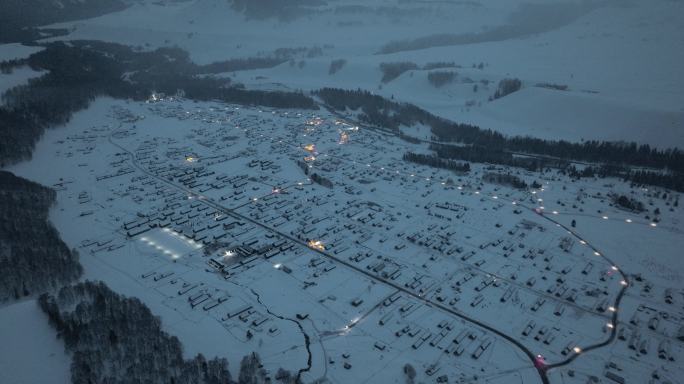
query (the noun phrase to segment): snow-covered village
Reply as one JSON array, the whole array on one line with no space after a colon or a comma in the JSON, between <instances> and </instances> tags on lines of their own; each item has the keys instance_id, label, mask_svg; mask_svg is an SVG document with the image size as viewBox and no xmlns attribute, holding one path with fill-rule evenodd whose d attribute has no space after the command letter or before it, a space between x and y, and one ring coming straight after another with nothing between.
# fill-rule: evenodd
<instances>
[{"instance_id":1,"label":"snow-covered village","mask_svg":"<svg viewBox=\"0 0 684 384\"><path fill-rule=\"evenodd\" d=\"M52 0L0 4L6 15L27 11L28 3L47 8L20 28L16 20L0 29L0 164L0 383L681 383L684 376L684 228L679 200L684 187L684 113L678 64L684 57L683 3L675 1L636 2L586 1L510 2L294 1L290 4L217 0L65 2L51 12Z\"/></svg>"}]
</instances>

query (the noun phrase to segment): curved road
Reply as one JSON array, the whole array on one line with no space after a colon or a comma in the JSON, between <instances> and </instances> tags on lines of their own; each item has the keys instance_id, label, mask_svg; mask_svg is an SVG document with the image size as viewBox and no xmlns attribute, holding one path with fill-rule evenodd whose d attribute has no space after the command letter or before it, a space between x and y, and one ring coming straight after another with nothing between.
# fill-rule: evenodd
<instances>
[{"instance_id":1,"label":"curved road","mask_svg":"<svg viewBox=\"0 0 684 384\"><path fill-rule=\"evenodd\" d=\"M540 216L564 229L574 237L578 239L611 265L617 267L617 271L624 282L613 303L613 309L611 320L612 327L609 335L607 339L601 342L586 346L580 348L580 353L574 353L564 360L557 362L545 365L545 370L561 367L569 364L577 358L580 354L603 347L613 342L617 334L619 310L621 301L628 287L630 282L626 274L609 258L602 252L581 237L579 234L548 216L541 213ZM394 131L371 126L355 121L355 125L387 135L398 137L400 136ZM323 105L330 113L344 120L349 120L348 117L342 115L327 105ZM445 144L435 141L416 138L419 142L429 144ZM516 204L532 212L537 213L535 209L516 202ZM553 159L553 157L547 156L523 154L527 156L549 159ZM512 201L513 200L502 198L502 200ZM544 381L549 379L544 376ZM519 153L511 152L514 155Z\"/></svg>"}]
</instances>

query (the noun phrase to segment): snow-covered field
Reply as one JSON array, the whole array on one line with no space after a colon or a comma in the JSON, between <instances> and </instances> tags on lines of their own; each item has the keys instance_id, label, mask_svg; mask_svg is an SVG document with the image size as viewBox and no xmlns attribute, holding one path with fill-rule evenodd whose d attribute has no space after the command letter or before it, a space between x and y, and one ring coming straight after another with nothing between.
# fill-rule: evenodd
<instances>
[{"instance_id":1,"label":"snow-covered field","mask_svg":"<svg viewBox=\"0 0 684 384\"><path fill-rule=\"evenodd\" d=\"M4 73L0 72L0 96L10 89L16 86L26 84L30 78L38 77L43 73L33 70L26 66L21 66L23 67L14 68L11 73ZM0 44L0 61L12 60L25 58L36 52L40 51L43 48L37 47L32 47L23 45L18 43L16 44Z\"/></svg>"},{"instance_id":2,"label":"snow-covered field","mask_svg":"<svg viewBox=\"0 0 684 384\"><path fill-rule=\"evenodd\" d=\"M40 51L43 48L39 47L32 47L17 43L13 43L11 44L0 44L0 61L11 60L25 58L36 52Z\"/></svg>"},{"instance_id":3,"label":"snow-covered field","mask_svg":"<svg viewBox=\"0 0 684 384\"><path fill-rule=\"evenodd\" d=\"M64 344L57 337L56 331L49 325L47 316L41 311L36 300L25 300L0 307L0 362L0 382L18 384L48 383L63 384L70 383L70 370L71 359L65 352Z\"/></svg>"},{"instance_id":4,"label":"snow-covered field","mask_svg":"<svg viewBox=\"0 0 684 384\"><path fill-rule=\"evenodd\" d=\"M31 68L24 66L25 67L20 67L13 70L13 73L9 74L4 74L0 73L0 95L4 93L8 90L17 86L26 84L30 79L42 76L42 72L32 70Z\"/></svg>"}]
</instances>

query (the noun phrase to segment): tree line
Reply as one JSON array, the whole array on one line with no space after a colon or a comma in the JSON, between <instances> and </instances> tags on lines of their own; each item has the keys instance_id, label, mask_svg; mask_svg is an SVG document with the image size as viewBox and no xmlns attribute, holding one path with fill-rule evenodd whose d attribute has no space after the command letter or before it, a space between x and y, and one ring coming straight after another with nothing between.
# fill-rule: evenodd
<instances>
[{"instance_id":1,"label":"tree line","mask_svg":"<svg viewBox=\"0 0 684 384\"><path fill-rule=\"evenodd\" d=\"M522 81L516 78L505 78L500 81L494 95L492 96L492 100L498 99L506 96L512 93L516 92L522 88Z\"/></svg>"},{"instance_id":2,"label":"tree line","mask_svg":"<svg viewBox=\"0 0 684 384\"><path fill-rule=\"evenodd\" d=\"M612 177L619 178L626 182L636 185L650 185L662 187L682 192L684 192L684 178L681 173L649 170L641 169L633 170L623 166L606 164L599 166L588 166L579 170L574 166L567 167L564 171L570 176L577 179L582 178L599 177L603 178L608 177Z\"/></svg>"},{"instance_id":3,"label":"tree line","mask_svg":"<svg viewBox=\"0 0 684 384\"><path fill-rule=\"evenodd\" d=\"M55 202L55 191L17 176L9 172L0 171L0 272L0 302L15 300L58 288L80 277L83 272L76 253L72 253L48 220L48 210Z\"/></svg>"},{"instance_id":4,"label":"tree line","mask_svg":"<svg viewBox=\"0 0 684 384\"><path fill-rule=\"evenodd\" d=\"M620 207L629 210L639 212L644 212L645 208L642 202L634 198L629 197L625 195L615 194L611 196L615 204Z\"/></svg>"},{"instance_id":5,"label":"tree line","mask_svg":"<svg viewBox=\"0 0 684 384\"><path fill-rule=\"evenodd\" d=\"M487 172L481 177L486 182L510 186L514 188L521 189L528 189L528 184L518 176L509 173Z\"/></svg>"},{"instance_id":6,"label":"tree line","mask_svg":"<svg viewBox=\"0 0 684 384\"><path fill-rule=\"evenodd\" d=\"M457 75L456 71L433 71L429 72L427 76L428 80L433 86L438 88L453 82Z\"/></svg>"},{"instance_id":7,"label":"tree line","mask_svg":"<svg viewBox=\"0 0 684 384\"><path fill-rule=\"evenodd\" d=\"M403 156L403 160L419 164L426 165L437 168L446 169L461 173L467 173L471 170L469 162L457 162L452 160L444 159L434 155L419 154L411 152L406 152Z\"/></svg>"},{"instance_id":8,"label":"tree line","mask_svg":"<svg viewBox=\"0 0 684 384\"><path fill-rule=\"evenodd\" d=\"M594 140L578 142L548 140L522 136L505 136L500 133L474 125L458 123L436 116L412 104L394 102L364 90L346 90L334 88L324 88L315 92L327 105L337 110L360 110L359 120L365 123L397 130L402 125L409 126L420 124L430 126L433 140L443 142L432 146L439 156L474 162L485 162L515 166L536 170L543 166L551 166L564 169L572 161L582 161L621 167L645 167L657 170L635 170L629 172L629 180L638 183L647 183L682 190L684 182L684 153L676 148L662 149L654 148L646 144L639 145L633 142L611 142ZM448 141L462 144L460 145L447 145Z\"/></svg>"},{"instance_id":9,"label":"tree line","mask_svg":"<svg viewBox=\"0 0 684 384\"><path fill-rule=\"evenodd\" d=\"M563 168L567 165L566 161L560 160L552 161L533 157L517 156L509 152L489 148L477 145L469 145L461 146L432 143L429 148L440 158L462 160L473 162L505 165L515 167L523 168L530 171L539 171L547 167Z\"/></svg>"},{"instance_id":10,"label":"tree line","mask_svg":"<svg viewBox=\"0 0 684 384\"><path fill-rule=\"evenodd\" d=\"M161 320L153 315L149 309L136 298L124 297L110 290L104 283L88 281L74 285L65 286L55 294L44 294L39 299L40 308L47 314L51 325L55 328L72 356L71 372L72 384L106 383L145 383L242 384L267 383L267 373L262 367L259 357L255 353L243 357L236 382L232 379L226 358L207 359L200 353L190 360L183 359L181 341L162 330ZM292 375L282 374L290 383L294 383Z\"/></svg>"}]
</instances>

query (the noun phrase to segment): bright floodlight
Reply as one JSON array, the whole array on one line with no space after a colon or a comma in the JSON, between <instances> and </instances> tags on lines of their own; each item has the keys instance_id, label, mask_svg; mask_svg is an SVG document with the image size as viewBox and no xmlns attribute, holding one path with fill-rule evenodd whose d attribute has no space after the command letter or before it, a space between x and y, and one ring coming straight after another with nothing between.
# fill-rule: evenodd
<instances>
[{"instance_id":1,"label":"bright floodlight","mask_svg":"<svg viewBox=\"0 0 684 384\"><path fill-rule=\"evenodd\" d=\"M311 240L307 243L309 247L320 251L324 251L325 250L325 246L323 242L319 240Z\"/></svg>"}]
</instances>

